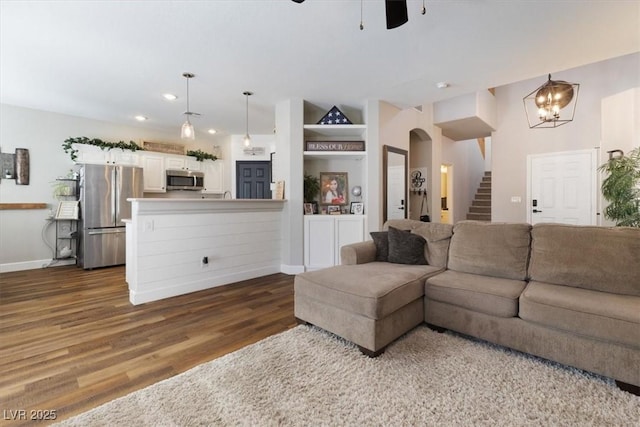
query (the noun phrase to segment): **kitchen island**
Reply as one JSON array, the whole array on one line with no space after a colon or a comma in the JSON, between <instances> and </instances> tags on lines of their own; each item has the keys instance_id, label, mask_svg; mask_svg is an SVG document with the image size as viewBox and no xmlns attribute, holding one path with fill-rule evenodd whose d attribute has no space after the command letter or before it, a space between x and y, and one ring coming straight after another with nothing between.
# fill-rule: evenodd
<instances>
[{"instance_id":1,"label":"kitchen island","mask_svg":"<svg viewBox=\"0 0 640 427\"><path fill-rule=\"evenodd\" d=\"M129 286L130 302L135 305L275 273L281 272L282 222L282 212L285 201L266 199L201 199L129 198L132 206L131 218L125 221L126 227L126 280Z\"/></svg>"}]
</instances>

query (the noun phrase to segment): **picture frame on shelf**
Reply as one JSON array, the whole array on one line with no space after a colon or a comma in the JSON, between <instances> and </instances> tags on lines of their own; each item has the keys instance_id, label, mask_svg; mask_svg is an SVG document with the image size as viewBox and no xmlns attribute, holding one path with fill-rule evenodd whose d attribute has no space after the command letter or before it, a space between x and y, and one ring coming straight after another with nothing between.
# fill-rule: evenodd
<instances>
[{"instance_id":1,"label":"picture frame on shelf","mask_svg":"<svg viewBox=\"0 0 640 427\"><path fill-rule=\"evenodd\" d=\"M360 215L364 214L364 203L362 202L351 202L350 207L350 213L353 214Z\"/></svg>"},{"instance_id":2,"label":"picture frame on shelf","mask_svg":"<svg viewBox=\"0 0 640 427\"><path fill-rule=\"evenodd\" d=\"M306 215L310 215L314 214L314 208L313 203L304 203L304 214Z\"/></svg>"},{"instance_id":3,"label":"picture frame on shelf","mask_svg":"<svg viewBox=\"0 0 640 427\"><path fill-rule=\"evenodd\" d=\"M327 205L348 206L348 172L320 172L321 194L321 205Z\"/></svg>"},{"instance_id":4,"label":"picture frame on shelf","mask_svg":"<svg viewBox=\"0 0 640 427\"><path fill-rule=\"evenodd\" d=\"M342 213L341 206L342 205L327 205L326 210L327 208L327 214L332 215L339 215Z\"/></svg>"}]
</instances>

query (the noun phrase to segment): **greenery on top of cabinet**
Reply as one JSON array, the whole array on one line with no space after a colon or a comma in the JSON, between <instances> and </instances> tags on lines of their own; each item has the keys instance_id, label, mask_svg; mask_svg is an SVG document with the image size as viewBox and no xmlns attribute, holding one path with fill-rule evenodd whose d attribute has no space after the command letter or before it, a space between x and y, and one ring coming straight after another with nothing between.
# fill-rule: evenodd
<instances>
[{"instance_id":1,"label":"greenery on top of cabinet","mask_svg":"<svg viewBox=\"0 0 640 427\"><path fill-rule=\"evenodd\" d=\"M203 151L199 149L197 150L188 150L186 154L188 155L186 156L191 156L196 157L196 160L201 162L202 161L206 159L213 160L217 160L216 156Z\"/></svg>"},{"instance_id":2,"label":"greenery on top of cabinet","mask_svg":"<svg viewBox=\"0 0 640 427\"><path fill-rule=\"evenodd\" d=\"M110 150L114 148L119 148L124 150L137 151L144 151L144 148L137 145L134 141L130 141L127 143L123 141L115 142L109 142L96 138L90 139L86 137L80 137L72 138L73 137L66 139L62 145L64 152L70 154L71 160L75 161L77 158L78 149L73 148L73 144L80 144L91 145L99 147L103 150Z\"/></svg>"}]
</instances>

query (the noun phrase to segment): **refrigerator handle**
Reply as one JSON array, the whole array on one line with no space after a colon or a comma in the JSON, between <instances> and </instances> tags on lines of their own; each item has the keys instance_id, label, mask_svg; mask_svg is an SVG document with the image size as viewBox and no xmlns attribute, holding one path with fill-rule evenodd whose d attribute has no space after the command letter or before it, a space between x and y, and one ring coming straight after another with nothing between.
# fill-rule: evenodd
<instances>
[{"instance_id":1,"label":"refrigerator handle","mask_svg":"<svg viewBox=\"0 0 640 427\"><path fill-rule=\"evenodd\" d=\"M116 173L116 169L117 168L113 167L111 173L111 198L112 218L111 220L112 224L115 224L117 216L117 211L118 207L117 202L117 193L116 195L117 185L116 179L117 177Z\"/></svg>"}]
</instances>

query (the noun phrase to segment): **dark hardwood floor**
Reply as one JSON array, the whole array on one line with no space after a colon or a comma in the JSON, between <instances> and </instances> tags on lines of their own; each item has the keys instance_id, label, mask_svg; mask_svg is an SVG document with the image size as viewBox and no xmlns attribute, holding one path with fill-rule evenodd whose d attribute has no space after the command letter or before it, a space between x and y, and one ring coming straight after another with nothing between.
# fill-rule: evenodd
<instances>
[{"instance_id":1,"label":"dark hardwood floor","mask_svg":"<svg viewBox=\"0 0 640 427\"><path fill-rule=\"evenodd\" d=\"M53 410L58 421L182 372L264 338L296 326L293 311L293 276L277 274L137 306L129 304L124 266L86 271L73 266L0 274L0 425L46 425L53 421L30 419L51 417Z\"/></svg>"}]
</instances>

